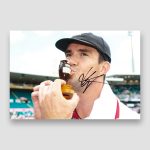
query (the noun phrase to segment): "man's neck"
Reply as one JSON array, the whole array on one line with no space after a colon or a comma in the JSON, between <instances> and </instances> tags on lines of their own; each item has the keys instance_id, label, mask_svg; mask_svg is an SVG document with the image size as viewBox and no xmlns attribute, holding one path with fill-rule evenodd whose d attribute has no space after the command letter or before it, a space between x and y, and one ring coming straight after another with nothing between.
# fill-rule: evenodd
<instances>
[{"instance_id":1,"label":"man's neck","mask_svg":"<svg viewBox=\"0 0 150 150\"><path fill-rule=\"evenodd\" d=\"M89 88L83 93L76 93L79 95L80 99L79 103L76 109L78 113L81 118L84 118L89 116L92 110L95 100L100 96L103 86L103 84L99 83L92 83L90 87L89 85Z\"/></svg>"}]
</instances>

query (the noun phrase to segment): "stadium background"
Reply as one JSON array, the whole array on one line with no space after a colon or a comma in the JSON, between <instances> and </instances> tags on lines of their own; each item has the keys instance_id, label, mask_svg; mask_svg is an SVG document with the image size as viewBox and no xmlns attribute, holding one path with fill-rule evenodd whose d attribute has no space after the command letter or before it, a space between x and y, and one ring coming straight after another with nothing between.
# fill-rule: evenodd
<instances>
[{"instance_id":1,"label":"stadium background","mask_svg":"<svg viewBox=\"0 0 150 150\"><path fill-rule=\"evenodd\" d=\"M54 80L59 77L47 76L28 74L14 72L10 72L10 100L9 98L10 104L10 118L13 119L34 119L34 115L33 104L31 97L31 93L32 91L34 86L40 84L42 81L47 80ZM111 75L106 77L106 79L112 88L115 94L119 97L121 101L131 109L132 109L138 113L140 113L140 75L136 74L114 74L116 75Z\"/></svg>"}]
</instances>

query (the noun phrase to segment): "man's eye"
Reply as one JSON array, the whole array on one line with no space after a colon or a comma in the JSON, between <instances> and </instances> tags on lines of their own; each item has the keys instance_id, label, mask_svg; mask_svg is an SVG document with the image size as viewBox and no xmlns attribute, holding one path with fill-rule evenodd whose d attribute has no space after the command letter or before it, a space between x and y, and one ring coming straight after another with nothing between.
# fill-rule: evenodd
<instances>
[{"instance_id":1,"label":"man's eye","mask_svg":"<svg viewBox=\"0 0 150 150\"><path fill-rule=\"evenodd\" d=\"M64 54L67 56L65 57L70 57L72 55L69 53Z\"/></svg>"},{"instance_id":2,"label":"man's eye","mask_svg":"<svg viewBox=\"0 0 150 150\"><path fill-rule=\"evenodd\" d=\"M81 53L81 56L88 56L87 53Z\"/></svg>"}]
</instances>

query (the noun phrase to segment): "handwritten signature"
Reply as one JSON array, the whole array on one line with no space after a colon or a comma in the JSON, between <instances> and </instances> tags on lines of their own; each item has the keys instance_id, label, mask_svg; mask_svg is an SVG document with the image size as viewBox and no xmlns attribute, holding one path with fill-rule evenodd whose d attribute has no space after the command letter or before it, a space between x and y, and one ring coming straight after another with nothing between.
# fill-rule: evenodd
<instances>
[{"instance_id":1,"label":"handwritten signature","mask_svg":"<svg viewBox=\"0 0 150 150\"><path fill-rule=\"evenodd\" d=\"M94 82L95 82L102 83L94 80L98 79L96 78L103 76L104 74L98 76L92 77L96 72L95 70L92 74L91 73L88 77L88 75L92 69L94 67L91 67L91 68L87 73L85 76L84 73L80 75L79 79L77 80L81 83L81 87L82 87L86 86L83 92L84 93L90 85Z\"/></svg>"}]
</instances>

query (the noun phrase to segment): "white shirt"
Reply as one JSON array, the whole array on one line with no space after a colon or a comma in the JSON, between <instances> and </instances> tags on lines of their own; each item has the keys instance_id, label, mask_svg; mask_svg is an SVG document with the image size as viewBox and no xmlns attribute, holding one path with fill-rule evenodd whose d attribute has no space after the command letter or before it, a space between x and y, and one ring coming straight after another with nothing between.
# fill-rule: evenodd
<instances>
[{"instance_id":1,"label":"white shirt","mask_svg":"<svg viewBox=\"0 0 150 150\"><path fill-rule=\"evenodd\" d=\"M117 100L119 104L119 119L140 119L140 115L134 111L129 108L120 101L113 92L109 84L107 83L105 84L104 85L102 91L99 97L95 100L93 108L91 113L90 116L89 116L84 119L115 119L116 110L117 106Z\"/></svg>"}]
</instances>

